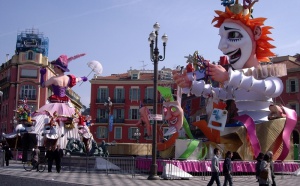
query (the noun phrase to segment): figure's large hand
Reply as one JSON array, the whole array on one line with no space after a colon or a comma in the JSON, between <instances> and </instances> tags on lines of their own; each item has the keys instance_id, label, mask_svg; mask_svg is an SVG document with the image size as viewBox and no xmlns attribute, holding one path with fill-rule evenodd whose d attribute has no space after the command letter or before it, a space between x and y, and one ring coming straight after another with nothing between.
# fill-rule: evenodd
<instances>
[{"instance_id":1,"label":"figure's large hand","mask_svg":"<svg viewBox=\"0 0 300 186\"><path fill-rule=\"evenodd\" d=\"M84 76L82 77L81 78L83 82L84 82L88 80L88 78Z\"/></svg>"},{"instance_id":2,"label":"figure's large hand","mask_svg":"<svg viewBox=\"0 0 300 186\"><path fill-rule=\"evenodd\" d=\"M173 79L178 86L182 88L190 88L192 84L192 83L189 79L187 75L187 72L188 71L184 70L182 75L179 71L178 73L178 70L173 70L172 72L173 76Z\"/></svg>"},{"instance_id":3,"label":"figure's large hand","mask_svg":"<svg viewBox=\"0 0 300 186\"><path fill-rule=\"evenodd\" d=\"M229 80L229 74L223 66L219 65L212 64L208 62L205 62L206 66L207 66L206 69L206 74L210 76L212 79L213 80L218 82L223 83L228 80Z\"/></svg>"},{"instance_id":4,"label":"figure's large hand","mask_svg":"<svg viewBox=\"0 0 300 186\"><path fill-rule=\"evenodd\" d=\"M46 74L46 67L45 69L44 67L40 69L40 73L42 76Z\"/></svg>"}]
</instances>

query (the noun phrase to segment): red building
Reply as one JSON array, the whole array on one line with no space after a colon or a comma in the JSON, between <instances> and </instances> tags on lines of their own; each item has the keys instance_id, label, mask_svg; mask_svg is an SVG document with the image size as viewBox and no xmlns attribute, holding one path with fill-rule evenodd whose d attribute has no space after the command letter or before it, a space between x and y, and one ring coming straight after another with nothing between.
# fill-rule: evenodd
<instances>
[{"instance_id":1,"label":"red building","mask_svg":"<svg viewBox=\"0 0 300 186\"><path fill-rule=\"evenodd\" d=\"M104 140L107 142L115 141L124 143L129 142L133 143L138 141L144 143L151 143L152 138L144 137L147 132L145 127L137 124L139 118L139 109L141 104L148 107L151 113L154 103L153 92L153 71L146 71L130 70L126 73L122 74L112 74L111 76L103 77L94 77L91 81L91 101L90 114L95 120L94 125L90 127L90 129L95 139L98 143ZM108 117L108 109L106 103L109 96L112 102L111 113L113 116L113 125L112 130L109 130ZM171 73L167 71L169 76L167 78L167 75L160 79L158 84L165 84L171 86ZM162 100L157 105L157 112L161 114L162 108ZM163 130L165 125L158 121L158 131ZM138 140L134 135L137 131L139 129L140 136ZM158 135L158 140L162 140L161 135Z\"/></svg>"}]
</instances>

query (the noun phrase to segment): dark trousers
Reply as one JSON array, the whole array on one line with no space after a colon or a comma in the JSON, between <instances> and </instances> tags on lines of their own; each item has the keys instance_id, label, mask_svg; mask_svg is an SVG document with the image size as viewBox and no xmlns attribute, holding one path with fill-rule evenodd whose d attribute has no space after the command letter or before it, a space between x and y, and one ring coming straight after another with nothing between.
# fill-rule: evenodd
<instances>
[{"instance_id":1,"label":"dark trousers","mask_svg":"<svg viewBox=\"0 0 300 186\"><path fill-rule=\"evenodd\" d=\"M52 160L48 160L48 172L52 172L53 159L52 161L50 161Z\"/></svg>"},{"instance_id":2,"label":"dark trousers","mask_svg":"<svg viewBox=\"0 0 300 186\"><path fill-rule=\"evenodd\" d=\"M229 186L232 186L233 185L232 180L232 175L230 174L226 174L225 172L224 177L225 177L223 186L227 186L227 183L229 183Z\"/></svg>"},{"instance_id":3,"label":"dark trousers","mask_svg":"<svg viewBox=\"0 0 300 186\"><path fill-rule=\"evenodd\" d=\"M6 164L6 166L9 166L9 159L5 160Z\"/></svg>"},{"instance_id":4,"label":"dark trousers","mask_svg":"<svg viewBox=\"0 0 300 186\"><path fill-rule=\"evenodd\" d=\"M210 180L207 186L212 186L214 182L215 180L217 184L217 186L220 186L219 173L220 172L212 172L212 175Z\"/></svg>"},{"instance_id":5,"label":"dark trousers","mask_svg":"<svg viewBox=\"0 0 300 186\"><path fill-rule=\"evenodd\" d=\"M61 161L59 160L55 160L56 164L56 170L59 174L60 173L61 167Z\"/></svg>"}]
</instances>

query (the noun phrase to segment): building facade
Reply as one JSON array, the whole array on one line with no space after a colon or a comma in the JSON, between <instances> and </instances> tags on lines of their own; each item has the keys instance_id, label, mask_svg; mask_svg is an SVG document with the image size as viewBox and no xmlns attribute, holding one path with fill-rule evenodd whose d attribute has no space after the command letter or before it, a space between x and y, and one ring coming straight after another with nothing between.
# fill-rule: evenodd
<instances>
[{"instance_id":1,"label":"building facade","mask_svg":"<svg viewBox=\"0 0 300 186\"><path fill-rule=\"evenodd\" d=\"M153 77L154 79L153 71L141 70L130 70L126 73L120 74L112 74L111 76L103 77L94 77L91 81L91 101L90 114L94 119L94 125L90 127L90 129L95 139L98 143L105 139L106 142L133 143L137 142L146 143L151 143L152 138L145 135L147 131L146 127L142 125L137 125L140 116L139 109L141 105L146 106L152 114L154 104L153 89ZM159 71L158 85L172 87L173 83L171 77L171 69L167 69ZM158 132L157 137L158 141L164 140L162 134L167 126L163 121L158 121L157 130ZM113 116L113 125L110 129L109 125L108 108L106 103L109 96L110 97L111 103L111 113ZM162 99L158 94L157 113L158 114L162 113Z\"/></svg>"}]
</instances>

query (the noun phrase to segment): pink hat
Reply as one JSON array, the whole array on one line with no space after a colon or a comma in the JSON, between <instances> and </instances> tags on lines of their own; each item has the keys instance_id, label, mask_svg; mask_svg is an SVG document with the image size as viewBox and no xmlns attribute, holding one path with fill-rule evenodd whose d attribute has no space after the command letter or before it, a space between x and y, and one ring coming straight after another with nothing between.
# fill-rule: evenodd
<instances>
[{"instance_id":1,"label":"pink hat","mask_svg":"<svg viewBox=\"0 0 300 186\"><path fill-rule=\"evenodd\" d=\"M69 62L85 55L85 53L81 54L79 54L69 58L65 55L60 55L59 58L54 61L53 61L50 63L58 67L65 72L69 72L70 70L68 68L68 64Z\"/></svg>"}]
</instances>

